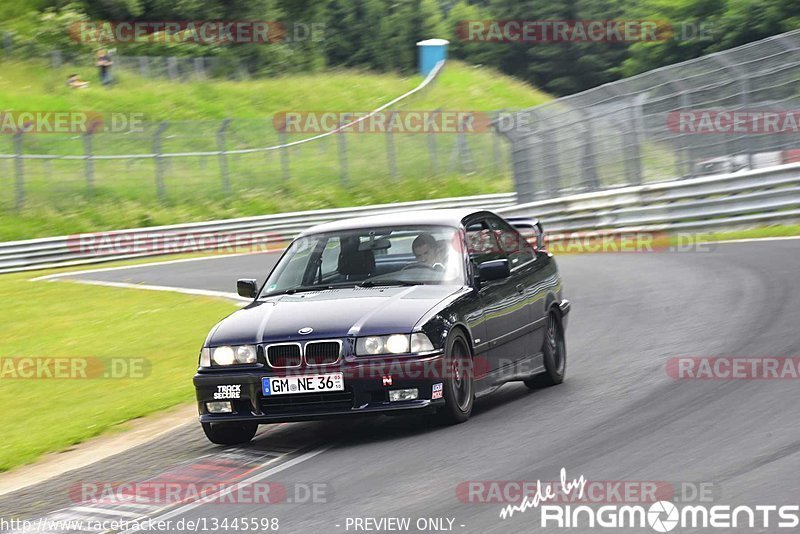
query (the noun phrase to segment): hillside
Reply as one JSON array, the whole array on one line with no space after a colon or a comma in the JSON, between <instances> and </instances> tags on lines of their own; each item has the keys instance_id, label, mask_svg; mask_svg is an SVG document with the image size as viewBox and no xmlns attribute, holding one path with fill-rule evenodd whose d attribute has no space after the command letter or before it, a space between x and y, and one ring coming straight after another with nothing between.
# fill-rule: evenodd
<instances>
[{"instance_id":1,"label":"hillside","mask_svg":"<svg viewBox=\"0 0 800 534\"><path fill-rule=\"evenodd\" d=\"M88 231L278 212L496 192L510 189L507 148L489 134L473 135L468 138L472 167L463 167L453 155L456 134L437 135L437 168L429 152L429 135L395 135L396 170L390 172L385 135L349 135L345 138L348 170L347 182L343 184L339 147L333 137L296 148L290 152L290 180L285 180L278 152L262 152L227 158L231 194L225 195L220 183L220 167L216 157L170 158L162 169L165 193L161 201L155 195L153 160L96 160L93 164L93 193L88 193L85 163L81 160L25 160L25 209L13 212L15 167L12 160L0 160L0 174L7 185L0 194L0 241ZM218 148L216 133L223 119L233 119L226 135L226 148L251 148L277 144L280 140L271 122L274 114L284 111L367 111L375 108L419 84L421 78L347 70L245 81L208 80L201 82L174 83L164 80L145 79L125 71L114 73L118 83L106 89L98 83L94 69L71 67L52 69L43 62L5 62L0 70L0 99L4 112L35 111L89 111L101 113L137 113L146 121L143 133L94 135L93 150L95 155L151 153L157 123L170 122L162 143L164 152L214 151ZM431 87L406 101L401 108L414 111L439 109L465 111L515 109L532 106L549 99L548 95L490 69L451 62ZM38 134L24 139L24 153L83 155L85 147L80 135ZM92 83L86 90L71 90L63 82L71 71ZM7 134L0 143L0 153L13 153L12 137ZM288 138L294 141L309 134Z\"/></svg>"}]
</instances>

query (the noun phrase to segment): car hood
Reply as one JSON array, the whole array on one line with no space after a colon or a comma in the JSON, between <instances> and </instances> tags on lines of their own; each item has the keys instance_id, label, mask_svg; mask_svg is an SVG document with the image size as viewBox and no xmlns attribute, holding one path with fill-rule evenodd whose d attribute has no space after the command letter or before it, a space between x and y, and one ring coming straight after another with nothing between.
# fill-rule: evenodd
<instances>
[{"instance_id":1,"label":"car hood","mask_svg":"<svg viewBox=\"0 0 800 534\"><path fill-rule=\"evenodd\" d=\"M416 323L430 310L448 297L461 290L461 286L420 285L408 287L346 288L276 296L258 301L232 314L218 324L211 332L206 342L206 346L267 343L282 341L340 338L350 335L375 335L410 332ZM312 332L306 335L299 335L299 329L312 328Z\"/></svg>"}]
</instances>

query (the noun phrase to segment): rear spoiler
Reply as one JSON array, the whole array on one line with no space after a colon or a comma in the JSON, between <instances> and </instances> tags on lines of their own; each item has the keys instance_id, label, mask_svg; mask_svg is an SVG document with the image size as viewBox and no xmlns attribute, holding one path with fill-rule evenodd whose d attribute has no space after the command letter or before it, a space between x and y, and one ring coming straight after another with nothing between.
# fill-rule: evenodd
<instances>
[{"instance_id":1,"label":"rear spoiler","mask_svg":"<svg viewBox=\"0 0 800 534\"><path fill-rule=\"evenodd\" d=\"M543 250L545 245L544 240L544 231L541 223L537 218L523 217L508 217L506 219L512 226L518 230L523 237L530 242L533 238L537 250Z\"/></svg>"}]
</instances>

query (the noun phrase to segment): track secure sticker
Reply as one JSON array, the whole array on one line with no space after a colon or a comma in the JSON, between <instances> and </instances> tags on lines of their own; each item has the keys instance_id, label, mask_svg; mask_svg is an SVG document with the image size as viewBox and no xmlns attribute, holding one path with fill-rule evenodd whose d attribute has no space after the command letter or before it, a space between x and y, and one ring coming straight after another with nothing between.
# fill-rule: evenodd
<instances>
[{"instance_id":1,"label":"track secure sticker","mask_svg":"<svg viewBox=\"0 0 800 534\"><path fill-rule=\"evenodd\" d=\"M214 395L214 400L223 399L240 399L241 393L241 385L217 385L217 391Z\"/></svg>"},{"instance_id":2,"label":"track secure sticker","mask_svg":"<svg viewBox=\"0 0 800 534\"><path fill-rule=\"evenodd\" d=\"M432 394L431 399L433 400L437 399L441 399L443 394L443 383L437 383L432 385Z\"/></svg>"}]
</instances>

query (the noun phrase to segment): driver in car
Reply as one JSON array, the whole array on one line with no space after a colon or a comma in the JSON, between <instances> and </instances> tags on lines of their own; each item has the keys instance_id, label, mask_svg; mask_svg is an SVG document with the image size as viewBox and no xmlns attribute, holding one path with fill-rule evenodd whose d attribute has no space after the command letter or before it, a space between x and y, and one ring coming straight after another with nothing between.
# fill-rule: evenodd
<instances>
[{"instance_id":1,"label":"driver in car","mask_svg":"<svg viewBox=\"0 0 800 534\"><path fill-rule=\"evenodd\" d=\"M440 270L444 270L441 246L430 233L422 233L415 238L412 244L412 249L416 258L416 262Z\"/></svg>"}]
</instances>

